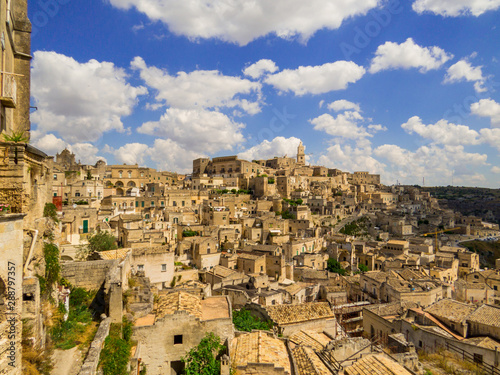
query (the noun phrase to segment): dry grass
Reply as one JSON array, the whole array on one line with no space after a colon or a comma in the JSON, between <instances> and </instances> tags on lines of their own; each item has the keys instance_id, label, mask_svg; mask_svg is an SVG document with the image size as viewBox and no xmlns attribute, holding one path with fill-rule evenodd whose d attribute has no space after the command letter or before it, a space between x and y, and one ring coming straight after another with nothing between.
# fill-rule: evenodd
<instances>
[{"instance_id":1,"label":"dry grass","mask_svg":"<svg viewBox=\"0 0 500 375\"><path fill-rule=\"evenodd\" d=\"M448 374L461 375L466 374L487 375L474 364L464 360L457 354L441 349L434 353L428 353L421 351L418 353L420 362L427 368L426 364L439 369ZM433 374L431 370L426 370L428 375Z\"/></svg>"}]
</instances>

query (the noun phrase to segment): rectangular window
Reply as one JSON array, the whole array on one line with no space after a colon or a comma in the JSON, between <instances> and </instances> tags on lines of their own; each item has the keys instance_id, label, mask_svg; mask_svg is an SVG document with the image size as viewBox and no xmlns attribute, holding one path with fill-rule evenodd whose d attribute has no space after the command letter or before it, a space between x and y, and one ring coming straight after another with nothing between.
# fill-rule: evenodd
<instances>
[{"instance_id":1,"label":"rectangular window","mask_svg":"<svg viewBox=\"0 0 500 375\"><path fill-rule=\"evenodd\" d=\"M53 180L57 180L57 174L54 174L53 176Z\"/></svg>"},{"instance_id":2,"label":"rectangular window","mask_svg":"<svg viewBox=\"0 0 500 375\"><path fill-rule=\"evenodd\" d=\"M135 203L135 207L138 207L139 206L139 202L137 200Z\"/></svg>"},{"instance_id":3,"label":"rectangular window","mask_svg":"<svg viewBox=\"0 0 500 375\"><path fill-rule=\"evenodd\" d=\"M182 344L183 342L183 335L174 335L174 345Z\"/></svg>"},{"instance_id":4,"label":"rectangular window","mask_svg":"<svg viewBox=\"0 0 500 375\"><path fill-rule=\"evenodd\" d=\"M167 265L166 264L162 264L162 266L160 267L162 267L161 271L164 272L168 271L167 270Z\"/></svg>"},{"instance_id":5,"label":"rectangular window","mask_svg":"<svg viewBox=\"0 0 500 375\"><path fill-rule=\"evenodd\" d=\"M141 207L144 207L145 206L145 202L143 200L141 203Z\"/></svg>"},{"instance_id":6,"label":"rectangular window","mask_svg":"<svg viewBox=\"0 0 500 375\"><path fill-rule=\"evenodd\" d=\"M144 265L141 264L137 266L138 271L144 271Z\"/></svg>"},{"instance_id":7,"label":"rectangular window","mask_svg":"<svg viewBox=\"0 0 500 375\"><path fill-rule=\"evenodd\" d=\"M154 206L154 201L151 201L151 206Z\"/></svg>"}]
</instances>

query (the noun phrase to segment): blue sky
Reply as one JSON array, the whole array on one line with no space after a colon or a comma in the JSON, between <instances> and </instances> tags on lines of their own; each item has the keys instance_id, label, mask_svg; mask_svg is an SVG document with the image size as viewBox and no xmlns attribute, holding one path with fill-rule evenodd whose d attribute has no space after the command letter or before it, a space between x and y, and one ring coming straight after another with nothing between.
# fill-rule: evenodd
<instances>
[{"instance_id":1,"label":"blue sky","mask_svg":"<svg viewBox=\"0 0 500 375\"><path fill-rule=\"evenodd\" d=\"M29 0L29 16L33 24L32 45L32 105L37 106L32 116L32 143L52 155L68 146L83 163L94 163L100 157L111 163L136 163L164 170L190 172L193 158L236 154L247 159L294 156L299 142L304 141L309 163L352 171L364 170L381 174L384 183L424 184L499 187L500 175L500 30L497 26L500 13L500 0L313 0L306 2L295 0L193 0L189 2L170 0Z\"/></svg>"}]
</instances>

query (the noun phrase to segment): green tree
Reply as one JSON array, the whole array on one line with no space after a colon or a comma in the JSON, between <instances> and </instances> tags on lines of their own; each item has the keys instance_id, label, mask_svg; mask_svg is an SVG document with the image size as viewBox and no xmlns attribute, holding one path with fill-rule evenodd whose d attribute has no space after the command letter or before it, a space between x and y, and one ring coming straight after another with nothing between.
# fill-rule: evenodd
<instances>
[{"instance_id":1,"label":"green tree","mask_svg":"<svg viewBox=\"0 0 500 375\"><path fill-rule=\"evenodd\" d=\"M226 348L220 342L220 338L212 332L206 334L204 338L200 341L199 345L191 349L185 357L181 358L185 365L185 375L220 375L220 360L218 359Z\"/></svg>"},{"instance_id":2,"label":"green tree","mask_svg":"<svg viewBox=\"0 0 500 375\"><path fill-rule=\"evenodd\" d=\"M335 259L333 258L329 258L327 264L327 270L331 272L337 273L341 275L345 275L346 274L346 270L342 268L342 267L339 262Z\"/></svg>"},{"instance_id":3,"label":"green tree","mask_svg":"<svg viewBox=\"0 0 500 375\"><path fill-rule=\"evenodd\" d=\"M94 252L97 252L117 249L118 247L116 243L116 239L111 233L100 231L88 236L88 246L87 244L88 253L90 254Z\"/></svg>"},{"instance_id":4,"label":"green tree","mask_svg":"<svg viewBox=\"0 0 500 375\"><path fill-rule=\"evenodd\" d=\"M256 330L271 330L272 326L272 322L268 321L266 322L261 320L254 316L247 310L243 308L239 310L233 310L233 324L235 325L235 329L239 331L243 331L250 332L255 329Z\"/></svg>"},{"instance_id":5,"label":"green tree","mask_svg":"<svg viewBox=\"0 0 500 375\"><path fill-rule=\"evenodd\" d=\"M87 173L86 179L88 180L92 180L93 178L93 176L91 170L88 170Z\"/></svg>"},{"instance_id":6,"label":"green tree","mask_svg":"<svg viewBox=\"0 0 500 375\"><path fill-rule=\"evenodd\" d=\"M363 264L359 264L358 267L359 271L363 273L366 272L368 272L368 268L367 266Z\"/></svg>"}]
</instances>

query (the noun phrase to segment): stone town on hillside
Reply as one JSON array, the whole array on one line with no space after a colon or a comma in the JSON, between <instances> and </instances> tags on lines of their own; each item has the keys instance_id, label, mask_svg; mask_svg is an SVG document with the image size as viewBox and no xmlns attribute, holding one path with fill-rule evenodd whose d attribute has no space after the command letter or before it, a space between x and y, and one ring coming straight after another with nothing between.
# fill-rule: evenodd
<instances>
[{"instance_id":1,"label":"stone town on hillside","mask_svg":"<svg viewBox=\"0 0 500 375\"><path fill-rule=\"evenodd\" d=\"M226 347L220 359L220 374L424 374L417 351L432 353L444 348L471 355L475 362L497 375L500 361L500 262L495 269L481 269L479 256L458 245L460 241L481 236L499 236L499 226L440 208L435 198L413 186L383 186L379 176L365 172L350 172L306 164L305 147L300 143L296 157L279 156L266 160L242 160L235 156L195 159L191 175L164 172L136 165L81 164L66 148L52 158L30 145L29 99L30 95L30 23L26 15L27 0L1 2L1 32L5 35L4 64L2 69L1 132L6 135L21 135L16 139L4 137L0 143L0 203L9 205L0 215L0 374L25 374L22 345L43 350L50 340L54 300L70 307L74 288L99 291L103 311L95 337L89 339L85 358L73 368L74 373L96 375L104 341L114 323L121 323L124 317L133 322L130 374L146 368L148 374L182 374L185 355L209 333L214 333ZM47 297L47 243L57 247L60 277ZM266 330L239 331L233 322L233 313L243 310L270 326ZM100 232L114 237L119 248L106 251L89 251L88 240Z\"/></svg>"}]
</instances>

